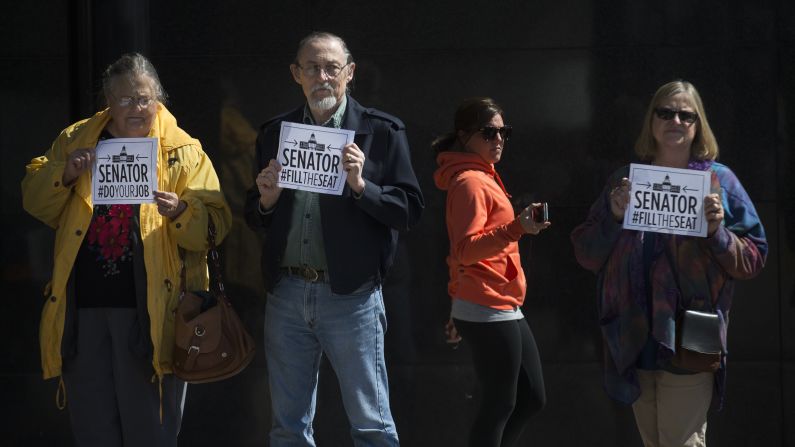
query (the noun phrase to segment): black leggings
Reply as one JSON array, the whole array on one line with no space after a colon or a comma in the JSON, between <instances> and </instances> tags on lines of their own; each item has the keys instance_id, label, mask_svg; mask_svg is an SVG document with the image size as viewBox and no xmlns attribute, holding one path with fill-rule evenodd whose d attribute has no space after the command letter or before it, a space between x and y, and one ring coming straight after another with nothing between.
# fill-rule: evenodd
<instances>
[{"instance_id":1,"label":"black leggings","mask_svg":"<svg viewBox=\"0 0 795 447\"><path fill-rule=\"evenodd\" d=\"M456 319L454 322L463 339L471 348L475 371L482 391L482 399L470 436L469 445L473 447L513 447L519 439L523 429L530 418L544 407L546 398L539 354L533 335L525 319L484 323L467 322Z\"/></svg>"}]
</instances>

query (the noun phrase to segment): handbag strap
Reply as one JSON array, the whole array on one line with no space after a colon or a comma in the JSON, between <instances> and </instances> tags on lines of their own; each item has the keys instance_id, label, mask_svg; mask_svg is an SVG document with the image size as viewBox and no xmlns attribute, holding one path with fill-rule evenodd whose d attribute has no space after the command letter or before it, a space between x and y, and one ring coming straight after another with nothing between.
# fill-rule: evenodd
<instances>
[{"instance_id":1,"label":"handbag strap","mask_svg":"<svg viewBox=\"0 0 795 447\"><path fill-rule=\"evenodd\" d=\"M679 273L676 264L673 260L673 257L669 250L669 244L667 240L664 246L664 252L672 272L677 289L679 292L680 299L684 299L684 294L679 279ZM709 312L714 312L711 300L708 296L705 300L708 307Z\"/></svg>"},{"instance_id":2,"label":"handbag strap","mask_svg":"<svg viewBox=\"0 0 795 447\"><path fill-rule=\"evenodd\" d=\"M215 239L217 234L216 228L211 218L208 218L208 234L207 239L209 248L206 254L208 267L210 274L210 279L211 287L215 284L216 294L216 298L221 300L229 304L228 298L226 295L221 272L220 259L220 255L216 245ZM184 249L179 248L180 257L182 261L182 265L180 275L180 292L182 296L187 291L186 286L186 269L184 253Z\"/></svg>"}]
</instances>

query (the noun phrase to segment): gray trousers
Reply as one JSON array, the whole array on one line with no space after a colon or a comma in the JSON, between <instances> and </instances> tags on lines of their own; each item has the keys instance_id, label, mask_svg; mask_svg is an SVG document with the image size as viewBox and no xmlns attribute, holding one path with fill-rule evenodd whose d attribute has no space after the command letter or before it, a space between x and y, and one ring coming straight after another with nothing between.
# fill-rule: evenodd
<instances>
[{"instance_id":1,"label":"gray trousers","mask_svg":"<svg viewBox=\"0 0 795 447\"><path fill-rule=\"evenodd\" d=\"M143 358L129 349L136 341L130 339L138 334L136 310L132 308L84 308L77 311L76 355L64 359L63 375L70 418L76 445L80 447L135 447L139 446L176 447L184 403L186 384L171 375L164 376L162 382L162 400L159 380L155 377L152 382L154 371L149 359Z\"/></svg>"}]
</instances>

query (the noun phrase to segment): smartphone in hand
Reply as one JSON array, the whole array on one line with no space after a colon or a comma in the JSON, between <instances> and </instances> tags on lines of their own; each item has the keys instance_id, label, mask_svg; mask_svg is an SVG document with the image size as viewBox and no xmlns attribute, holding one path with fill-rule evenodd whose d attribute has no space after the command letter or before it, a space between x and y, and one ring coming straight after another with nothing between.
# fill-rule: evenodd
<instances>
[{"instance_id":1,"label":"smartphone in hand","mask_svg":"<svg viewBox=\"0 0 795 447\"><path fill-rule=\"evenodd\" d=\"M538 205L537 205L532 208L531 216L533 221L539 223L549 222L548 210L548 206L547 202L544 202Z\"/></svg>"}]
</instances>

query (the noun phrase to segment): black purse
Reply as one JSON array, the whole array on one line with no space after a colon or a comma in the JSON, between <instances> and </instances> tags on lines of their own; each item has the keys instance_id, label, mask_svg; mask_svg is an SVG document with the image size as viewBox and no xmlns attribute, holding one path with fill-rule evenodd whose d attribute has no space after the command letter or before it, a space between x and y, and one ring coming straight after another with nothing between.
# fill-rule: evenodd
<instances>
[{"instance_id":1,"label":"black purse","mask_svg":"<svg viewBox=\"0 0 795 447\"><path fill-rule=\"evenodd\" d=\"M723 350L720 335L720 319L718 314L714 312L710 298L707 298L708 312L686 309L677 316L676 323L676 334L675 353L670 363L677 368L695 372L715 372L719 369ZM678 271L666 246L665 253L674 276L680 299L684 296L679 283Z\"/></svg>"}]
</instances>

